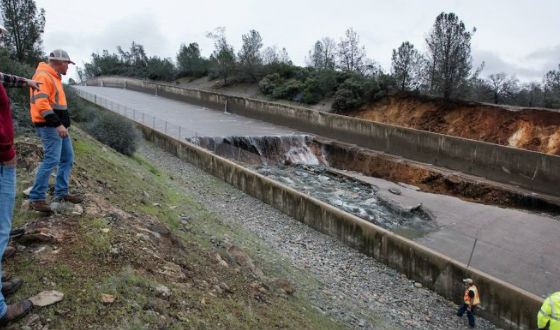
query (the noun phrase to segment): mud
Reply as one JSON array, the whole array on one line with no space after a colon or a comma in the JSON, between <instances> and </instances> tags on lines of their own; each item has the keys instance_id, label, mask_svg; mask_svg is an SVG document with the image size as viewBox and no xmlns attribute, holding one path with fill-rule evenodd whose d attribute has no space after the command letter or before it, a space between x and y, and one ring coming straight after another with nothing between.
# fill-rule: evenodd
<instances>
[{"instance_id":1,"label":"mud","mask_svg":"<svg viewBox=\"0 0 560 330\"><path fill-rule=\"evenodd\" d=\"M348 114L354 117L449 135L541 152L549 154L560 155L560 111L532 108L520 108L460 101L453 101L447 102L440 99L424 97L406 94L397 94L380 100L364 107L358 111Z\"/></svg>"}]
</instances>

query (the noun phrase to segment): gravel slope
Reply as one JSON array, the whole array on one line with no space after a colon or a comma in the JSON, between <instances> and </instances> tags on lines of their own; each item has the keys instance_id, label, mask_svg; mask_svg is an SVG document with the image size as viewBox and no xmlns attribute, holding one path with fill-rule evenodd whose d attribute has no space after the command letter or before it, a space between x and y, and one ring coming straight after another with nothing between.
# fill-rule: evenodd
<instances>
[{"instance_id":1,"label":"gravel slope","mask_svg":"<svg viewBox=\"0 0 560 330\"><path fill-rule=\"evenodd\" d=\"M412 282L402 275L371 258L360 253L327 236L316 231L270 206L242 192L166 152L146 142L138 151L157 167L175 174L176 181L210 211L214 212L233 225L238 225L253 233L297 269L310 274L319 282L319 286L300 287L307 284L296 283L298 290L307 294L317 309L353 328L381 329L392 328L455 329L466 328L466 316L461 320L455 314L457 306L453 303L424 288L416 288ZM495 329L493 325L485 320L477 317L477 329Z\"/></svg>"}]
</instances>

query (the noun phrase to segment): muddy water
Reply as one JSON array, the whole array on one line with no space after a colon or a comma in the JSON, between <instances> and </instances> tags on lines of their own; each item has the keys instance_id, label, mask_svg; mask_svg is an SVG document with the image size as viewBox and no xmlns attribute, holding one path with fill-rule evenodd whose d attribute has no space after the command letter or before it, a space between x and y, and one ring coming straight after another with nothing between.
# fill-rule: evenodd
<instances>
[{"instance_id":1,"label":"muddy water","mask_svg":"<svg viewBox=\"0 0 560 330\"><path fill-rule=\"evenodd\" d=\"M411 212L403 213L380 201L376 194L379 189L375 186L329 172L327 167L319 165L309 165L298 164L294 165L271 165L252 166L257 172L329 204L390 230L396 231L408 237L417 237L437 229L436 223L419 209Z\"/></svg>"},{"instance_id":2,"label":"muddy water","mask_svg":"<svg viewBox=\"0 0 560 330\"><path fill-rule=\"evenodd\" d=\"M393 206L382 202L377 196L378 188L374 186L340 174L329 171L329 165L326 160L323 148L310 137L302 135L292 135L290 136L239 137L220 137L216 138L204 137L189 138L189 141L212 151L217 154L236 161L253 169L259 173L361 218L408 237L418 237L438 229L436 225L420 208L410 212L404 212Z\"/></svg>"}]
</instances>

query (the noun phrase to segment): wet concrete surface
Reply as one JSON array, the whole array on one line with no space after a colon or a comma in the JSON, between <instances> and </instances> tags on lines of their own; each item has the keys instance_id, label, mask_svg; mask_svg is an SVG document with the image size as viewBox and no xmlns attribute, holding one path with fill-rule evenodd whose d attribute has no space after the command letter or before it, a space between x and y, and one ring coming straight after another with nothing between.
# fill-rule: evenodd
<instances>
[{"instance_id":1,"label":"wet concrete surface","mask_svg":"<svg viewBox=\"0 0 560 330\"><path fill-rule=\"evenodd\" d=\"M384 202L406 208L422 204L422 210L430 215L437 226L437 230L419 233L414 227L398 226L392 229L432 249L533 293L543 296L560 289L560 225L559 220L547 215L468 202L454 197L423 192L385 180L350 172L338 172L342 175L349 176L376 187L378 197L385 197ZM148 113L159 118L184 127L182 137L273 136L289 136L300 133L264 122L227 114L193 105L137 92L119 89L92 87L78 87L85 90L131 108ZM304 180L299 183L289 177L293 174L297 177L298 166L284 167L284 173L278 172L281 168L275 167L267 174L288 185L293 184L321 199L328 199L334 196L345 196L347 208L354 214L363 212L354 206L374 204L368 190L353 191L351 187L341 189L342 185L326 181L320 186L321 174L314 173L317 169L307 171L321 189L317 189ZM377 223L391 229L392 222L381 218L379 212L383 213L380 207L377 215L382 221ZM388 191L397 188L401 193L397 195ZM331 200L331 204L336 204L337 200ZM339 207L344 208L344 200ZM351 199L354 205L348 204ZM376 199L375 204L381 205Z\"/></svg>"},{"instance_id":2,"label":"wet concrete surface","mask_svg":"<svg viewBox=\"0 0 560 330\"><path fill-rule=\"evenodd\" d=\"M265 122L209 109L199 106L139 92L114 88L109 88L86 86L76 86L75 88L91 93L140 112L144 112L147 116L153 116L162 121L164 120L169 122L168 130L175 129L174 126L181 126L181 137L187 137L203 136L214 137L243 136L270 136L289 135L297 133L292 129L278 126ZM164 128L163 122L156 121L157 128ZM149 126L151 121L143 117Z\"/></svg>"},{"instance_id":3,"label":"wet concrete surface","mask_svg":"<svg viewBox=\"0 0 560 330\"><path fill-rule=\"evenodd\" d=\"M415 241L477 269L543 297L558 290L560 286L560 222L549 215L468 202L455 197L428 193L409 188L379 178L369 177L354 172L340 171L342 173L376 186L381 192L399 188L401 194L392 197L408 205L422 204L422 208L432 215L438 226L438 230L416 238Z\"/></svg>"}]
</instances>

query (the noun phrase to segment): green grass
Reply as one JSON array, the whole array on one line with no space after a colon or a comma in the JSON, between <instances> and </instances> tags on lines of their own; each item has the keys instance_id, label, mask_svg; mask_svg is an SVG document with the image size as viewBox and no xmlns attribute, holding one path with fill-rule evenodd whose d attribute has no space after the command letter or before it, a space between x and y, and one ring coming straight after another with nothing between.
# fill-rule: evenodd
<instances>
[{"instance_id":1,"label":"green grass","mask_svg":"<svg viewBox=\"0 0 560 330\"><path fill-rule=\"evenodd\" d=\"M176 259L191 270L186 281L171 282L158 273L135 236L126 232L127 220L122 218L119 226L112 224L101 215L85 215L78 217L55 217L49 220L54 228L63 228L68 234L67 240L57 246L59 252L55 254L49 251L38 254L30 252L37 247L29 247L8 263L8 271L24 280L26 285L9 301L15 301L44 290L59 290L65 294L65 299L58 304L36 310L41 322L54 329L115 328L138 329L166 327L171 329L194 328L295 328L334 329L342 327L314 310L303 293L297 292L295 296L285 297L269 294L265 303L255 300L250 293L249 285L253 280L246 273L235 273L232 268L223 269L216 266L212 256L218 252L209 239L212 235L219 239L227 235L245 250L259 252L251 255L268 276L277 277L288 276L311 285L318 285L309 277L293 269L253 234L229 224L197 202L194 197L182 190L170 174L156 168L141 156L126 157L99 143L79 130L73 130L75 157L74 177L88 184L85 192L95 193L121 209L136 214L138 218L155 217L183 242L186 251L177 251L177 256L160 256L167 260ZM214 276L234 289L233 294L215 297L209 296L207 290L191 284ZM14 220L14 227L43 218L36 214L19 209L22 199L19 195ZM18 191L25 189L33 179L30 173L20 169L18 173ZM153 287L162 283L173 291L168 299L157 298ZM123 245L128 248L126 256L112 257L111 247ZM183 213L191 217L189 230L185 231L179 219ZM100 299L102 294L110 294L116 297L113 304L103 304Z\"/></svg>"}]
</instances>

